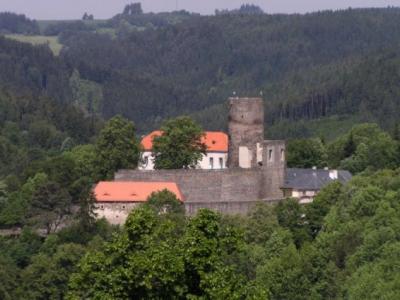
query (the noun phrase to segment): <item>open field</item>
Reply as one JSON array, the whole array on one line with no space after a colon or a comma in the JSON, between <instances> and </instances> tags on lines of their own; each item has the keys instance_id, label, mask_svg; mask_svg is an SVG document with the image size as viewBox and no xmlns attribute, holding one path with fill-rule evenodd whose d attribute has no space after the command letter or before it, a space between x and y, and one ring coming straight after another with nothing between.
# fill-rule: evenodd
<instances>
[{"instance_id":1,"label":"open field","mask_svg":"<svg viewBox=\"0 0 400 300\"><path fill-rule=\"evenodd\" d=\"M58 38L55 36L33 36L14 34L10 34L5 36L8 38L13 39L22 42L29 43L35 45L37 45L48 44L51 50L53 51L54 55L59 55L60 52L63 46L63 45L59 43Z\"/></svg>"},{"instance_id":2,"label":"open field","mask_svg":"<svg viewBox=\"0 0 400 300\"><path fill-rule=\"evenodd\" d=\"M39 27L40 31L43 33L49 26L65 23L72 23L80 21L82 21L83 20L75 19L72 19L68 20L37 20ZM91 26L96 27L107 23L108 20L98 19L94 20L87 20L83 21L85 24Z\"/></svg>"}]
</instances>

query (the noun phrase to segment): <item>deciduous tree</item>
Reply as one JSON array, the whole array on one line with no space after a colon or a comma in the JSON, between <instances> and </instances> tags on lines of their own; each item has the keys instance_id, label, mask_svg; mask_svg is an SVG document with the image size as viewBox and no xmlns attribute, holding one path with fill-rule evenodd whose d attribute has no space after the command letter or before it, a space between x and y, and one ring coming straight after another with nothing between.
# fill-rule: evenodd
<instances>
[{"instance_id":1,"label":"deciduous tree","mask_svg":"<svg viewBox=\"0 0 400 300\"><path fill-rule=\"evenodd\" d=\"M136 138L136 134L134 124L120 116L116 116L108 121L103 129L100 133L96 143L96 149L98 162L97 162L100 169L100 175L104 178L112 178L116 170L123 169L135 168L137 167L140 155L139 144Z\"/></svg>"},{"instance_id":2,"label":"deciduous tree","mask_svg":"<svg viewBox=\"0 0 400 300\"><path fill-rule=\"evenodd\" d=\"M170 169L195 168L202 157L202 155L206 153L206 145L201 141L204 134L200 126L198 125L188 117L180 117L178 118L169 120L165 122L161 129L163 133L160 137L155 137L153 141L153 155L155 159L155 169Z\"/></svg>"},{"instance_id":3,"label":"deciduous tree","mask_svg":"<svg viewBox=\"0 0 400 300\"><path fill-rule=\"evenodd\" d=\"M37 227L46 229L46 233L49 234L56 231L62 223L66 221L66 217L71 216L72 204L72 200L67 190L60 187L60 185L54 182L48 181L41 185L34 193L32 197L31 206L29 213L30 221Z\"/></svg>"}]
</instances>

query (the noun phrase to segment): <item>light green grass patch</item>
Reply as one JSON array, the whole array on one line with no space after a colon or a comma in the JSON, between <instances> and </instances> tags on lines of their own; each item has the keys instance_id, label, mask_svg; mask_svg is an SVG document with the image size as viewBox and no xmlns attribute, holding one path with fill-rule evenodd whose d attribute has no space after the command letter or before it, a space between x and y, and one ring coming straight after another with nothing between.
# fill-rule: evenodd
<instances>
[{"instance_id":1,"label":"light green grass patch","mask_svg":"<svg viewBox=\"0 0 400 300\"><path fill-rule=\"evenodd\" d=\"M58 40L57 36L33 36L14 34L9 34L11 35L6 35L6 37L20 42L29 43L33 45L39 45L48 44L53 53L57 56L60 52L63 46Z\"/></svg>"}]
</instances>

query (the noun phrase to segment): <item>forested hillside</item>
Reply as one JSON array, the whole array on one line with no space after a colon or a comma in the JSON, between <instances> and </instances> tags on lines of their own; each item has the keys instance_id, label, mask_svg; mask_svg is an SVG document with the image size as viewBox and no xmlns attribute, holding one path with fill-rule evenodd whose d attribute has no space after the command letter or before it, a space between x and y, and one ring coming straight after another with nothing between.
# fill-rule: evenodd
<instances>
[{"instance_id":1,"label":"forested hillside","mask_svg":"<svg viewBox=\"0 0 400 300\"><path fill-rule=\"evenodd\" d=\"M375 121L390 131L396 124L397 111L400 27L398 21L400 9L396 8L330 11L301 15L272 15L257 13L220 12L215 16L202 16L181 12L166 14L142 13L140 6L135 9L126 8L122 13L107 21L86 20L70 22L49 23L41 29L43 34L58 35L58 39L64 46L53 70L58 73L61 88L57 88L58 98L77 103L91 113L99 113L107 119L119 113L136 122L141 133L145 133L158 126L163 118L190 113L208 129L225 129L225 113L224 102L234 91L238 95L258 95L262 93L267 106L266 123L271 127L266 133L272 137L284 137L325 135L330 139L343 133L335 129L340 122L349 130L354 123ZM24 63L24 70L34 68L41 57ZM8 81L17 81L12 77L6 76ZM73 78L66 85L65 80Z\"/></svg>"},{"instance_id":2,"label":"forested hillside","mask_svg":"<svg viewBox=\"0 0 400 300\"><path fill-rule=\"evenodd\" d=\"M89 33L76 35L64 41L68 48L63 54L63 58L71 65L77 66L83 78L103 83L105 98L101 113L107 117L119 112L132 119L151 125L160 118L175 114L189 113L207 110L198 116L200 121L209 116L207 111L212 105L221 104L234 91L240 95L257 95L263 90L268 108L267 120L271 125L283 120L320 118L328 115L353 113L349 107L360 108L359 101L351 99L348 110L339 110L343 98L352 98L343 87L340 77L350 73L346 78L346 85L365 84L363 77L372 76L368 70L356 69L359 65L364 66L369 54L375 54L385 48L395 48L400 38L400 29L397 21L400 11L396 9L381 10L353 10L337 12L324 12L302 16L240 15L221 15L214 17L194 18L178 24L157 30L150 29L144 32L132 32L126 37L114 40L110 37ZM314 94L321 94L319 102L325 107L319 110L307 106ZM222 118L211 123L216 129L225 126ZM378 93L383 93L389 83L377 84ZM224 109L213 108L222 115ZM391 72L382 66L383 74ZM361 73L354 77L351 72Z\"/></svg>"},{"instance_id":3,"label":"forested hillside","mask_svg":"<svg viewBox=\"0 0 400 300\"><path fill-rule=\"evenodd\" d=\"M218 11L215 16L200 16L183 11L157 14L143 12L139 4L131 4L111 20L95 20L86 12L82 21L34 21L7 12L0 16L0 67L0 299L165 299L166 295L175 299L397 299L400 292L400 205L400 125L398 121L400 89L400 8L331 11L302 15L267 15L251 4L232 11ZM264 96L268 137L297 138L288 142L288 166L301 168L324 167L349 170L356 176L346 185L335 182L324 189L311 204L301 206L292 198L275 205L259 205L247 216L224 216L203 209L195 216L184 216L182 203L166 191L151 195L146 203L131 213L124 227L113 227L104 220L95 220L92 186L98 181L111 179L117 169L138 167L140 155L139 136L159 126L167 118L187 114L197 119L205 129L225 129L226 98L234 94L241 96ZM199 137L202 130L188 118L176 118L163 124L180 134L194 131ZM11 40L34 40L40 33L42 40L50 39L62 44L62 50L55 55L47 44L36 46ZM158 146L174 149L159 168L175 168L176 142L168 138ZM374 121L379 124L357 124Z\"/></svg>"},{"instance_id":4,"label":"forested hillside","mask_svg":"<svg viewBox=\"0 0 400 300\"><path fill-rule=\"evenodd\" d=\"M18 15L8 12L0 12L0 33L4 34L5 33L28 34L39 34L39 27L37 22L29 19L24 15Z\"/></svg>"}]
</instances>

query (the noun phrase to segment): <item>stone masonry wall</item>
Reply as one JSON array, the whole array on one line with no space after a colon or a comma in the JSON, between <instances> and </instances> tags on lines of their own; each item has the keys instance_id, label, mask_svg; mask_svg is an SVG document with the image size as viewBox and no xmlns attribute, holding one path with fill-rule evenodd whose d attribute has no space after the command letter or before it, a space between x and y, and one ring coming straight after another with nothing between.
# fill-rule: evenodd
<instances>
[{"instance_id":1,"label":"stone masonry wall","mask_svg":"<svg viewBox=\"0 0 400 300\"><path fill-rule=\"evenodd\" d=\"M96 203L94 211L96 214L98 219L105 218L112 224L117 225L124 224L129 214L133 209L139 205L138 203L112 202L114 203Z\"/></svg>"},{"instance_id":2,"label":"stone masonry wall","mask_svg":"<svg viewBox=\"0 0 400 300\"><path fill-rule=\"evenodd\" d=\"M262 168L256 168L252 169L236 169L214 170L163 170L153 171L121 170L115 174L115 181L149 181L151 182L164 181L176 182L181 191L185 201L186 210L191 215L201 208L208 208L225 213L235 214L238 213L245 213L257 202L262 200L269 201L279 200L269 197L274 194L269 191L265 194L264 184L265 176Z\"/></svg>"},{"instance_id":3,"label":"stone masonry wall","mask_svg":"<svg viewBox=\"0 0 400 300\"><path fill-rule=\"evenodd\" d=\"M250 167L254 168L257 167L257 144L261 144L264 139L264 103L262 98L229 98L228 105L229 103L229 120L228 124L229 132L229 144L228 167L231 168L236 168L240 166L240 148L245 147L249 152L244 156L249 156L250 162Z\"/></svg>"},{"instance_id":4,"label":"stone masonry wall","mask_svg":"<svg viewBox=\"0 0 400 300\"><path fill-rule=\"evenodd\" d=\"M280 189L283 185L286 172L286 145L285 141L275 140L265 140L263 143L263 177L263 189L262 193L268 198L283 198L284 196L282 190Z\"/></svg>"}]
</instances>

